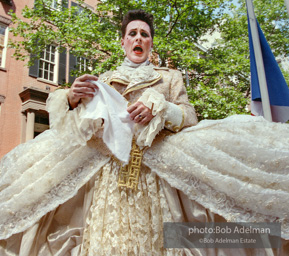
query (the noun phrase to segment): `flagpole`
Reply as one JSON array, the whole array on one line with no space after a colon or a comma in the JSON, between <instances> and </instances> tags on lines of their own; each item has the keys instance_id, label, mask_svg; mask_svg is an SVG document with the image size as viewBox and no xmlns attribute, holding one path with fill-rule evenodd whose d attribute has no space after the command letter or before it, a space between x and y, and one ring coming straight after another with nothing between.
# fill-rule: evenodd
<instances>
[{"instance_id":1,"label":"flagpole","mask_svg":"<svg viewBox=\"0 0 289 256\"><path fill-rule=\"evenodd\" d=\"M287 11L289 17L289 0L285 0L285 4L287 8Z\"/></svg>"},{"instance_id":2,"label":"flagpole","mask_svg":"<svg viewBox=\"0 0 289 256\"><path fill-rule=\"evenodd\" d=\"M272 117L268 92L263 59L262 55L260 42L256 19L254 11L253 6L252 0L246 0L246 3L248 12L250 29L251 29L252 39L255 56L257 71L258 75L259 85L262 101L262 106L265 120L272 121Z\"/></svg>"}]
</instances>

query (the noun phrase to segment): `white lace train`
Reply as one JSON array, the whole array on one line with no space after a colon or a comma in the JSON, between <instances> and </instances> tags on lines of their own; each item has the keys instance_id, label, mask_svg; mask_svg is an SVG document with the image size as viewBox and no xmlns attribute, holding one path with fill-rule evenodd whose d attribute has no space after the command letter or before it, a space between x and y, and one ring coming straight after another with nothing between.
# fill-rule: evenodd
<instances>
[{"instance_id":1,"label":"white lace train","mask_svg":"<svg viewBox=\"0 0 289 256\"><path fill-rule=\"evenodd\" d=\"M287 124L270 123L261 118L246 116L234 116L223 120L202 122L196 126L165 138L156 140L143 156L144 165L139 184L139 191L132 196L130 191L120 193L117 187L118 168L108 155L104 155L98 150L96 141L92 140L85 146L71 144L69 140L61 139L55 130L46 131L34 140L19 146L4 157L1 162L0 207L1 222L0 229L1 239L5 239L16 233L24 231L47 213L74 196L80 187L87 183L98 171L103 170L96 177L92 210L84 235L83 252L98 250L97 244L105 243L111 246L102 247L103 253L131 252L137 255L139 247L132 246L130 238L139 236L137 240L142 243L143 250L159 251L162 245L157 237L161 235L163 221L172 219L161 184L163 179L171 186L178 189L191 200L195 201L212 212L224 217L228 221L245 222L282 222L282 238L289 239L288 213L289 183L289 129ZM134 232L134 226L138 230L139 234ZM102 221L96 221L101 216ZM150 238L146 234L153 234ZM129 226L131 230L125 230ZM147 225L148 220L151 224Z\"/></svg>"}]
</instances>

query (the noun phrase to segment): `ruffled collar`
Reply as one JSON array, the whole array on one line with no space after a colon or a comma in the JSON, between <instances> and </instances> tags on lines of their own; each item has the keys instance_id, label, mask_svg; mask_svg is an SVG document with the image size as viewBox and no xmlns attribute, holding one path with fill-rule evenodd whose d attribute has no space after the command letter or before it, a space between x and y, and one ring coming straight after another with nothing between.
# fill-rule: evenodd
<instances>
[{"instance_id":1,"label":"ruffled collar","mask_svg":"<svg viewBox=\"0 0 289 256\"><path fill-rule=\"evenodd\" d=\"M127 58L126 56L121 66L125 66L133 68L137 68L142 66L146 66L150 65L150 61L148 59L145 61L141 63L135 63Z\"/></svg>"},{"instance_id":2,"label":"ruffled collar","mask_svg":"<svg viewBox=\"0 0 289 256\"><path fill-rule=\"evenodd\" d=\"M117 82L123 84L127 86L125 91L124 94L125 94L133 90L135 90L143 88L151 85L154 84L162 78L162 76L154 69L154 65L152 64L147 60L145 62L138 64L131 61L127 58L125 58L125 59L121 66L118 67L113 73L110 80L112 82Z\"/></svg>"}]
</instances>

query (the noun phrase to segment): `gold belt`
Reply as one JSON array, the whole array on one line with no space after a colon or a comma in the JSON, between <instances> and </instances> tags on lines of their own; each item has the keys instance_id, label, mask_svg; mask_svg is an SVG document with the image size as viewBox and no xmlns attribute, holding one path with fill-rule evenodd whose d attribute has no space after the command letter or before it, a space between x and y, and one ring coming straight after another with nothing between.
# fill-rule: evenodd
<instances>
[{"instance_id":1,"label":"gold belt","mask_svg":"<svg viewBox=\"0 0 289 256\"><path fill-rule=\"evenodd\" d=\"M142 151L136 143L135 139L133 139L132 144L132 148L130 154L130 159L128 164L124 166L122 165L120 169L118 184L119 187L124 187L133 189L137 189L139 177L141 166L144 148Z\"/></svg>"}]
</instances>

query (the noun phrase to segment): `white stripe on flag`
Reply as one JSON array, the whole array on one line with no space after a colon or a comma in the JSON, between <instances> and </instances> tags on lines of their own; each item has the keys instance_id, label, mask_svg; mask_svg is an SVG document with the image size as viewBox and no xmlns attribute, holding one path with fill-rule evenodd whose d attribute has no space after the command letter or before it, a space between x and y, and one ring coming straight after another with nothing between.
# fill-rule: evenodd
<instances>
[{"instance_id":1,"label":"white stripe on flag","mask_svg":"<svg viewBox=\"0 0 289 256\"><path fill-rule=\"evenodd\" d=\"M272 119L274 122L287 122L288 119L289 121L289 107L287 106L277 106L271 105L271 109ZM263 113L262 102L258 101L251 101L251 113L256 116L264 116Z\"/></svg>"}]
</instances>

